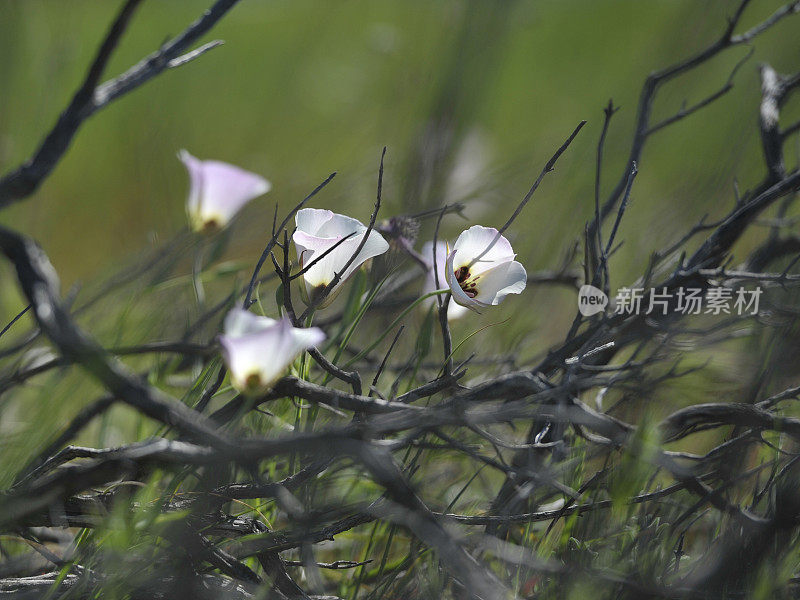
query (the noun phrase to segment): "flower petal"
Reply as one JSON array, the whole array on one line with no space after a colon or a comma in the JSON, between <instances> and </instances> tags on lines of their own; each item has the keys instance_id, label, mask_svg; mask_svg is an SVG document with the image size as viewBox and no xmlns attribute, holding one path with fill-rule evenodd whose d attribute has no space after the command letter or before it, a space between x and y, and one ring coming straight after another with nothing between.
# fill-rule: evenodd
<instances>
[{"instance_id":1,"label":"flower petal","mask_svg":"<svg viewBox=\"0 0 800 600\"><path fill-rule=\"evenodd\" d=\"M344 266L357 245L349 250L346 256L342 256L351 239L341 242L341 238L323 238L310 235L300 231L296 231L293 236L301 267L305 268L311 265L302 277L312 287L326 285L332 281L335 273L335 268L337 264ZM335 249L331 251L323 258L318 258L338 244Z\"/></svg>"},{"instance_id":2,"label":"flower petal","mask_svg":"<svg viewBox=\"0 0 800 600\"><path fill-rule=\"evenodd\" d=\"M437 290L435 274L438 275L440 289L448 285L446 274L447 256L448 251L446 241L437 240L436 251L437 273L434 273L433 266L433 242L431 241L424 243L421 249L421 256L425 259L429 266L424 287L423 288L423 295ZM454 320L463 316L469 312L467 308L455 302L450 302L448 306L448 320ZM437 300L432 297L429 302L426 302L426 307Z\"/></svg>"},{"instance_id":3,"label":"flower petal","mask_svg":"<svg viewBox=\"0 0 800 600\"><path fill-rule=\"evenodd\" d=\"M283 356L292 356L290 363L298 356L307 349L316 346L324 341L326 336L322 330L316 327L306 328L294 328L288 318L284 317L279 323L282 342L281 352Z\"/></svg>"},{"instance_id":4,"label":"flower petal","mask_svg":"<svg viewBox=\"0 0 800 600\"><path fill-rule=\"evenodd\" d=\"M482 257L470 267L471 274L477 274L489 269L499 263L513 260L515 255L509 241L502 235L498 237L498 229L491 228L475 225L461 233L452 249L460 251L458 264L453 265L457 268L471 263L477 256Z\"/></svg>"},{"instance_id":5,"label":"flower petal","mask_svg":"<svg viewBox=\"0 0 800 600\"><path fill-rule=\"evenodd\" d=\"M353 262L343 276L342 280L346 279L362 264L369 259L382 254L389 250L389 244L377 231L371 230L366 241ZM363 234L357 235L350 239L345 244L352 244L351 255L360 244L363 238Z\"/></svg>"},{"instance_id":6,"label":"flower petal","mask_svg":"<svg viewBox=\"0 0 800 600\"><path fill-rule=\"evenodd\" d=\"M333 213L332 218L329 220L318 230L317 235L324 237L343 237L354 232L362 236L367 227L358 220L341 214Z\"/></svg>"},{"instance_id":7,"label":"flower petal","mask_svg":"<svg viewBox=\"0 0 800 600\"><path fill-rule=\"evenodd\" d=\"M224 321L223 328L226 335L236 337L240 337L245 335L262 331L274 325L277 321L268 317L256 315L249 311L239 308L235 308L228 313Z\"/></svg>"},{"instance_id":8,"label":"flower petal","mask_svg":"<svg viewBox=\"0 0 800 600\"><path fill-rule=\"evenodd\" d=\"M526 288L527 274L522 264L516 261L508 261L481 273L477 283L477 293L475 300L486 305L497 305L509 294L519 294Z\"/></svg>"},{"instance_id":9,"label":"flower petal","mask_svg":"<svg viewBox=\"0 0 800 600\"><path fill-rule=\"evenodd\" d=\"M298 231L317 236L320 229L323 225L334 217L334 213L329 210L309 208L305 208L298 211L295 216L295 220Z\"/></svg>"},{"instance_id":10,"label":"flower petal","mask_svg":"<svg viewBox=\"0 0 800 600\"><path fill-rule=\"evenodd\" d=\"M460 305L478 312L483 308L483 304L468 296L462 289L455 275L455 271L454 264L458 250L454 250L447 256L446 267L446 274L447 282L452 294L452 300Z\"/></svg>"},{"instance_id":11,"label":"flower petal","mask_svg":"<svg viewBox=\"0 0 800 600\"><path fill-rule=\"evenodd\" d=\"M470 312L470 309L455 302L451 299L448 305L447 315L448 321L459 319L466 315Z\"/></svg>"},{"instance_id":12,"label":"flower petal","mask_svg":"<svg viewBox=\"0 0 800 600\"><path fill-rule=\"evenodd\" d=\"M312 266L304 276L307 285L311 287L308 291L310 295L313 289L323 285L328 285L334 278L337 273L341 274L338 285L332 289L326 302L320 308L327 306L339 292L343 283L365 262L371 258L387 251L389 247L387 242L376 231L371 231L363 247L349 266L343 271L344 267L356 251L361 243L363 235L354 235L350 238L342 242L331 252ZM304 260L306 265L316 257L313 253Z\"/></svg>"},{"instance_id":13,"label":"flower petal","mask_svg":"<svg viewBox=\"0 0 800 600\"><path fill-rule=\"evenodd\" d=\"M197 214L199 211L200 201L200 197L203 187L203 178L202 161L193 156L185 150L181 150L178 154L179 159L183 162L188 172L190 180L190 188L187 200L187 211L191 214Z\"/></svg>"}]
</instances>

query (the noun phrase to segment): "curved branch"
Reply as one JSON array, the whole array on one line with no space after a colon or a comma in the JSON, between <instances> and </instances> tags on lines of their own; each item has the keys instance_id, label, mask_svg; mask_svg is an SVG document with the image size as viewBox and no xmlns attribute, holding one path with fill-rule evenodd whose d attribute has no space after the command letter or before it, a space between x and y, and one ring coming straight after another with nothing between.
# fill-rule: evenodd
<instances>
[{"instance_id":1,"label":"curved branch","mask_svg":"<svg viewBox=\"0 0 800 600\"><path fill-rule=\"evenodd\" d=\"M184 65L223 42L213 41L187 53L189 46L210 30L239 0L219 0L183 32L119 76L99 85L99 80L141 0L128 0L113 23L100 48L84 80L68 106L61 115L32 158L0 179L0 209L32 195L50 174L66 152L80 127L86 119L118 98L132 91L166 70Z\"/></svg>"}]
</instances>

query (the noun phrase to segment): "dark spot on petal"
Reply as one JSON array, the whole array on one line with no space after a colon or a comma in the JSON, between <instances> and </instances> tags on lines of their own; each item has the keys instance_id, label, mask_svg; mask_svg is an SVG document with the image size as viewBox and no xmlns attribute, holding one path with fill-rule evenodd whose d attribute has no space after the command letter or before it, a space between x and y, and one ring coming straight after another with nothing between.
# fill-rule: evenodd
<instances>
[{"instance_id":1,"label":"dark spot on petal","mask_svg":"<svg viewBox=\"0 0 800 600\"><path fill-rule=\"evenodd\" d=\"M454 274L460 287L469 298L474 298L477 296L476 277L470 280L471 274L468 267L461 267L454 272Z\"/></svg>"},{"instance_id":2,"label":"dark spot on petal","mask_svg":"<svg viewBox=\"0 0 800 600\"><path fill-rule=\"evenodd\" d=\"M321 284L309 290L309 303L313 304L321 297L326 287L326 284Z\"/></svg>"}]
</instances>

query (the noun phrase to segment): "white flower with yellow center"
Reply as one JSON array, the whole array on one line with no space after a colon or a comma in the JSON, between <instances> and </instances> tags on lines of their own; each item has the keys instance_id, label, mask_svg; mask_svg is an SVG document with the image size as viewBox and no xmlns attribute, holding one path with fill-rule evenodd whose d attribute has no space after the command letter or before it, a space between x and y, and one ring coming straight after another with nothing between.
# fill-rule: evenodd
<instances>
[{"instance_id":1,"label":"white flower with yellow center","mask_svg":"<svg viewBox=\"0 0 800 600\"><path fill-rule=\"evenodd\" d=\"M326 299L318 308L326 307L342 289L342 284L367 260L384 253L389 249L389 245L379 233L372 230L360 251L345 270L347 264L360 245L367 229L362 223L355 219L326 210L308 208L298 211L295 217L297 228L293 236L301 268L311 265L303 276L306 303L313 303L321 291L334 280L336 274L340 275L339 283L333 288Z\"/></svg>"},{"instance_id":2,"label":"white flower with yellow center","mask_svg":"<svg viewBox=\"0 0 800 600\"><path fill-rule=\"evenodd\" d=\"M318 328L294 328L286 316L279 320L255 315L243 309L234 309L226 317L224 324L224 334L219 337L223 357L230 372L232 385L239 391L249 394L256 394L265 392L281 377L292 362L307 349L321 343L325 338L324 332Z\"/></svg>"},{"instance_id":3,"label":"white flower with yellow center","mask_svg":"<svg viewBox=\"0 0 800 600\"><path fill-rule=\"evenodd\" d=\"M514 260L515 255L509 241L495 229L476 225L461 233L447 257L445 270L447 283L452 293L452 299L460 305L479 312L482 308L499 304L509 294L519 294L526 288L527 274L522 264Z\"/></svg>"},{"instance_id":4,"label":"white flower with yellow center","mask_svg":"<svg viewBox=\"0 0 800 600\"><path fill-rule=\"evenodd\" d=\"M213 232L224 228L237 213L251 200L268 192L271 188L270 182L258 175L227 163L211 160L200 160L190 154L185 150L181 150L178 156L186 167L190 178L190 187L187 203L187 211L191 227L196 231Z\"/></svg>"}]
</instances>

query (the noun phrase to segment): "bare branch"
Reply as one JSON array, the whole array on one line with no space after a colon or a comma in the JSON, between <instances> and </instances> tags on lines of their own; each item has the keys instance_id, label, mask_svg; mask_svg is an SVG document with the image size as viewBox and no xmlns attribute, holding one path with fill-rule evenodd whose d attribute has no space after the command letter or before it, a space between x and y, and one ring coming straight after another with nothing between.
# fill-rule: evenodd
<instances>
[{"instance_id":1,"label":"bare branch","mask_svg":"<svg viewBox=\"0 0 800 600\"><path fill-rule=\"evenodd\" d=\"M33 194L52 171L64 155L81 125L87 118L119 97L135 89L167 69L183 65L220 44L212 42L182 56L189 46L210 30L239 0L219 0L180 35L169 42L121 75L100 85L97 85L109 60L127 27L134 12L141 0L128 0L113 23L94 60L85 79L70 103L32 158L0 179L0 209Z\"/></svg>"}]
</instances>

